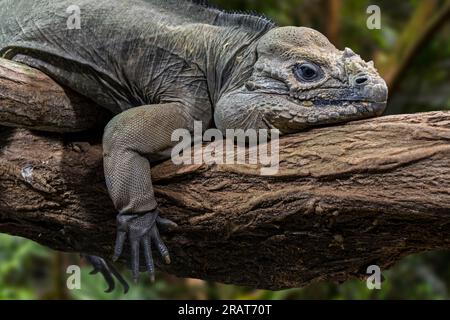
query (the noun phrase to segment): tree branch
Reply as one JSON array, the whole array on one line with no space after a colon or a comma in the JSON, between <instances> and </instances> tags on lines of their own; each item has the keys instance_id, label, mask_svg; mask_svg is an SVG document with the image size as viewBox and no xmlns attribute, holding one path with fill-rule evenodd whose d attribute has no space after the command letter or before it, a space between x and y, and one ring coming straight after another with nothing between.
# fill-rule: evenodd
<instances>
[{"instance_id":1,"label":"tree branch","mask_svg":"<svg viewBox=\"0 0 450 320\"><path fill-rule=\"evenodd\" d=\"M367 265L376 264L385 269L408 254L450 247L450 112L435 112L421 114L390 116L325 128L285 137L280 142L280 170L276 176L261 176L258 165L198 165L176 166L170 160L152 168L155 191L163 215L179 224L178 229L164 233L164 238L171 252L173 263L169 266L159 265L164 271L183 277L193 277L260 288L277 289L303 286L315 281L328 280L341 282L351 278L364 276ZM58 250L83 252L111 257L115 232L115 213L105 187L102 165L100 134L43 134L22 129L3 128L0 135L0 232L23 236ZM19 92L32 98L37 92L30 90ZM6 82L0 68L0 87ZM61 99L62 91L49 99ZM5 100L0 94L0 108ZM21 82L24 86L28 81L25 76Z\"/></svg>"},{"instance_id":2,"label":"tree branch","mask_svg":"<svg viewBox=\"0 0 450 320\"><path fill-rule=\"evenodd\" d=\"M431 1L423 2L418 6L417 10L408 23L402 33L393 52L383 59L384 61L378 61L377 65L381 65L380 72L388 85L391 96L397 89L402 75L406 72L416 56L422 50L432 41L442 27L447 24L450 17L450 1L446 1L442 6L436 9L437 1L433 0Z\"/></svg>"}]
</instances>

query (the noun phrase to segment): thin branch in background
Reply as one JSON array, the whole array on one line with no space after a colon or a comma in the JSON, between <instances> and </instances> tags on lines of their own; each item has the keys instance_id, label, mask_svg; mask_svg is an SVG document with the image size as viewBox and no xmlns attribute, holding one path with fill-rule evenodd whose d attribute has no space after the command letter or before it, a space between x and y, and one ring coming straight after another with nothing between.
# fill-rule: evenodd
<instances>
[{"instance_id":1,"label":"thin branch in background","mask_svg":"<svg viewBox=\"0 0 450 320\"><path fill-rule=\"evenodd\" d=\"M327 0L327 18L325 21L325 31L326 35L332 44L339 46L340 42L341 22L342 0Z\"/></svg>"},{"instance_id":2,"label":"thin branch in background","mask_svg":"<svg viewBox=\"0 0 450 320\"><path fill-rule=\"evenodd\" d=\"M434 37L450 18L450 1L446 1L441 8L437 8L437 0L431 0L429 1L423 1L419 6L400 36L396 48L386 57L377 59L384 61L379 61L380 71L385 79L390 89L391 95L395 92L402 76L409 67L418 53L430 43Z\"/></svg>"}]
</instances>

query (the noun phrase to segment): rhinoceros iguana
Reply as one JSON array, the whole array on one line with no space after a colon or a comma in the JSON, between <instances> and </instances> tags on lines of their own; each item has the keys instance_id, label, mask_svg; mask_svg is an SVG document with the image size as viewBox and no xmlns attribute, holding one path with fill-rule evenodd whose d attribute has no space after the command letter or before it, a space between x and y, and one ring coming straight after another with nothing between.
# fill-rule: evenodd
<instances>
[{"instance_id":1,"label":"rhinoceros iguana","mask_svg":"<svg viewBox=\"0 0 450 320\"><path fill-rule=\"evenodd\" d=\"M151 160L164 158L175 144L171 139L172 132L179 128L192 129L194 121L201 121L204 129L215 127L219 129L278 129L282 135L316 126L338 123L381 115L386 107L387 86L372 64L364 61L350 49L338 50L320 32L304 27L278 27L266 18L249 14L225 12L207 5L204 1L170 0L0 0L0 56L37 68L61 84L92 100L94 105L108 109L116 115L104 129L104 168L107 187L118 214L117 219L118 227L114 258L121 256L125 240L130 241L132 277L138 280L140 249L144 253L146 267L153 280L155 271L151 250L154 246L169 264L169 253L158 232L158 225L174 225L160 216L149 173ZM98 257L89 257L90 261L107 276L113 269L110 263ZM11 119L2 125L27 126L12 114ZM49 131L77 131L78 128L61 128L56 125L44 128ZM78 12L78 25L72 21ZM55 116L49 113L47 123Z\"/></svg>"}]
</instances>

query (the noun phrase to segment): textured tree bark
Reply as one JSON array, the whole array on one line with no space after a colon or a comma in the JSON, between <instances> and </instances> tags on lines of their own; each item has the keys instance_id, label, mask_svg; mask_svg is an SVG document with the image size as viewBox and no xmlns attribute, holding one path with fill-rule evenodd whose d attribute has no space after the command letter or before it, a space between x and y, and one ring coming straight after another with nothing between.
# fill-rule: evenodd
<instances>
[{"instance_id":1,"label":"textured tree bark","mask_svg":"<svg viewBox=\"0 0 450 320\"><path fill-rule=\"evenodd\" d=\"M65 132L77 132L92 128L105 123L110 113L95 106L92 102L68 89L60 86L42 72L21 64L0 58L0 125L7 126L15 126L18 122L22 127L48 131Z\"/></svg>"},{"instance_id":2,"label":"textured tree bark","mask_svg":"<svg viewBox=\"0 0 450 320\"><path fill-rule=\"evenodd\" d=\"M280 142L280 170L275 176L261 176L259 165L174 165L170 160L152 168L156 194L164 216L178 223L178 229L164 232L164 238L171 252L173 263L169 266L159 264L162 270L183 277L192 277L260 288L277 289L303 286L315 281L328 280L341 282L353 277L364 277L367 265L376 264L385 269L406 255L430 250L450 248L450 112L434 112L421 114L392 116L318 129L282 138ZM101 134L44 134L21 129L3 128L0 132L0 232L23 236L58 250L83 252L111 257L115 232L115 213L105 187L102 165ZM21 92L34 97L35 91ZM0 106L5 97L2 91Z\"/></svg>"}]
</instances>

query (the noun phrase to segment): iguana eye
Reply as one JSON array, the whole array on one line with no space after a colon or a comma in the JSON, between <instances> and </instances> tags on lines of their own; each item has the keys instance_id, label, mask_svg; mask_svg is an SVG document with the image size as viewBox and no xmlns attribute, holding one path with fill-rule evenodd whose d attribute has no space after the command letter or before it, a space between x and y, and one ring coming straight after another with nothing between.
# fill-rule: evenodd
<instances>
[{"instance_id":1,"label":"iguana eye","mask_svg":"<svg viewBox=\"0 0 450 320\"><path fill-rule=\"evenodd\" d=\"M304 81L308 82L316 80L320 75L320 70L318 67L311 63L301 63L303 64L299 64L295 65L293 71L296 78L300 81Z\"/></svg>"}]
</instances>

